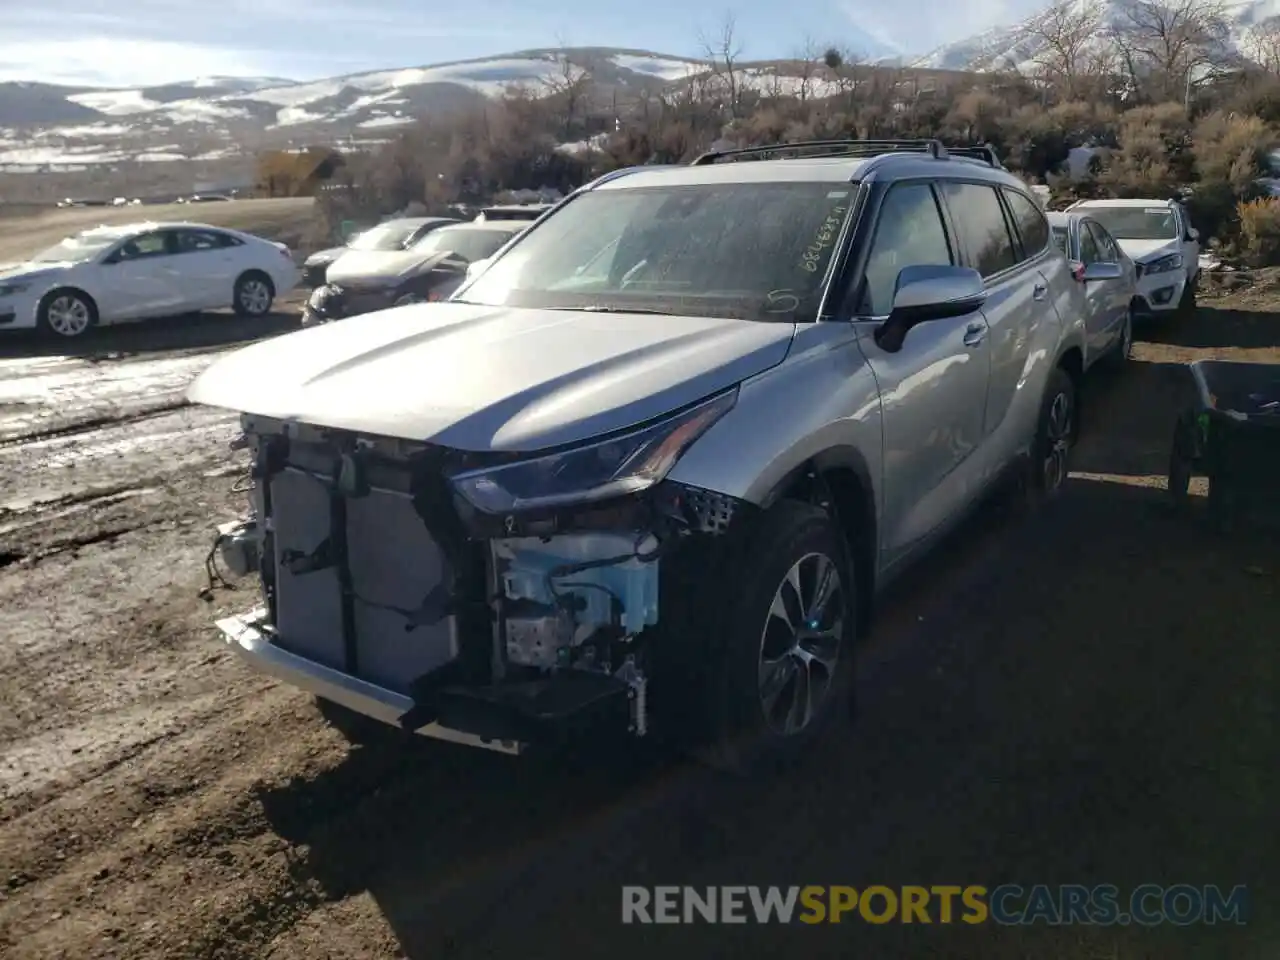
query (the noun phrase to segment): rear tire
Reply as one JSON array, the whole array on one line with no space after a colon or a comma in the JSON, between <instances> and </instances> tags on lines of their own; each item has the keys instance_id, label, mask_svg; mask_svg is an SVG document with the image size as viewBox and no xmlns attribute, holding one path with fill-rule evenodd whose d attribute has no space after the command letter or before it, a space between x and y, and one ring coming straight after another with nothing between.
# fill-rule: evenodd
<instances>
[{"instance_id":1,"label":"rear tire","mask_svg":"<svg viewBox=\"0 0 1280 960\"><path fill-rule=\"evenodd\" d=\"M1107 358L1109 365L1116 370L1121 370L1128 365L1132 351L1134 313L1131 305L1126 315L1119 341L1115 347L1111 350Z\"/></svg>"},{"instance_id":2,"label":"rear tire","mask_svg":"<svg viewBox=\"0 0 1280 960\"><path fill-rule=\"evenodd\" d=\"M236 281L233 292L233 309L237 315L245 317L262 317L268 315L271 311L275 295L274 284L266 274L256 270L244 273Z\"/></svg>"},{"instance_id":3,"label":"rear tire","mask_svg":"<svg viewBox=\"0 0 1280 960\"><path fill-rule=\"evenodd\" d=\"M1064 485L1069 471L1069 455L1077 435L1077 392L1073 380L1062 367L1056 367L1050 375L1042 403L1036 436L1033 444L1028 487L1034 499L1043 500L1056 496Z\"/></svg>"},{"instance_id":4,"label":"rear tire","mask_svg":"<svg viewBox=\"0 0 1280 960\"><path fill-rule=\"evenodd\" d=\"M836 721L850 718L857 628L856 576L842 536L834 521L819 508L793 501L782 501L764 514L756 531L722 575L716 603L723 614L712 619L723 625L707 653L707 741L696 754L707 765L735 775L766 773L797 758Z\"/></svg>"}]
</instances>

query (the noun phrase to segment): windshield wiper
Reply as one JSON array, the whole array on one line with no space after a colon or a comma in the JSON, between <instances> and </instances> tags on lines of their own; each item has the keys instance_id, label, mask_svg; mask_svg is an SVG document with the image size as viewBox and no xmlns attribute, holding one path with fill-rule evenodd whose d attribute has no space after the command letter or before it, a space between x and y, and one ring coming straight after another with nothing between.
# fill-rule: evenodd
<instances>
[{"instance_id":1,"label":"windshield wiper","mask_svg":"<svg viewBox=\"0 0 1280 960\"><path fill-rule=\"evenodd\" d=\"M590 306L554 308L582 312L615 313L625 313L651 315L671 315L664 311L644 308L628 308L604 305L588 305Z\"/></svg>"}]
</instances>

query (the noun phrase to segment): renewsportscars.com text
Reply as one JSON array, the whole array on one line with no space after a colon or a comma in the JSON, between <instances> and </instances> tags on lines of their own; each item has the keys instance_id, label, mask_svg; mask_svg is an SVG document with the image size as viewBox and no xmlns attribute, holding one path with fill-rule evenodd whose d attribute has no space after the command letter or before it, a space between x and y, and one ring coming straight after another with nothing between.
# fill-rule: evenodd
<instances>
[{"instance_id":1,"label":"renewsportscars.com text","mask_svg":"<svg viewBox=\"0 0 1280 960\"><path fill-rule=\"evenodd\" d=\"M1248 891L1241 885L1227 890L1214 886L1145 884L1126 892L1113 885L1003 885L992 888L980 885L888 886L730 886L701 888L673 886L626 886L622 888L622 923L675 924L710 923L735 924L829 924L845 922L942 924L1067 925L1143 925L1242 924L1248 921Z\"/></svg>"}]
</instances>

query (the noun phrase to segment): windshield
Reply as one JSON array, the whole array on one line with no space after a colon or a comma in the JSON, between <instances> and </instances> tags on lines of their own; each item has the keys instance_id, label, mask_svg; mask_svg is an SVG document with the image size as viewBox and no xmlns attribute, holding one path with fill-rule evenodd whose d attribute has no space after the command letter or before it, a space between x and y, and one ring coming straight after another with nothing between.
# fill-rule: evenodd
<instances>
[{"instance_id":1,"label":"windshield","mask_svg":"<svg viewBox=\"0 0 1280 960\"><path fill-rule=\"evenodd\" d=\"M458 258L469 263L488 258L515 234L511 231L501 230L483 230L469 228L445 228L434 231L417 242L411 249L425 254L452 253Z\"/></svg>"},{"instance_id":2,"label":"windshield","mask_svg":"<svg viewBox=\"0 0 1280 960\"><path fill-rule=\"evenodd\" d=\"M349 242L348 247L353 250L376 251L388 251L402 249L418 228L417 224L381 224L357 235Z\"/></svg>"},{"instance_id":3,"label":"windshield","mask_svg":"<svg viewBox=\"0 0 1280 960\"><path fill-rule=\"evenodd\" d=\"M1068 246L1068 230L1064 227L1053 227L1051 232L1053 241L1058 250L1069 255Z\"/></svg>"},{"instance_id":4,"label":"windshield","mask_svg":"<svg viewBox=\"0 0 1280 960\"><path fill-rule=\"evenodd\" d=\"M92 236L82 234L66 238L56 245L42 251L31 258L31 262L87 262L113 245L119 237L108 236Z\"/></svg>"},{"instance_id":5,"label":"windshield","mask_svg":"<svg viewBox=\"0 0 1280 960\"><path fill-rule=\"evenodd\" d=\"M848 213L857 186L843 183L758 182L609 189L587 192L544 221L461 293L462 299L472 303L564 309L637 311L692 316L721 316L760 320L814 320L828 263Z\"/></svg>"},{"instance_id":6,"label":"windshield","mask_svg":"<svg viewBox=\"0 0 1280 960\"><path fill-rule=\"evenodd\" d=\"M1172 207L1139 208L1135 207L1089 207L1089 216L1101 223L1115 239L1152 240L1162 240L1175 239L1179 236L1177 219Z\"/></svg>"}]
</instances>

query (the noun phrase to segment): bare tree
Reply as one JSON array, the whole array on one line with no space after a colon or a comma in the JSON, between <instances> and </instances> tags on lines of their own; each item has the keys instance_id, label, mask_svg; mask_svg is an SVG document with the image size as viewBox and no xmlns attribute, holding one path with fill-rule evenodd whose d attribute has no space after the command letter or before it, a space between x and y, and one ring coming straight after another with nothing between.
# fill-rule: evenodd
<instances>
[{"instance_id":1,"label":"bare tree","mask_svg":"<svg viewBox=\"0 0 1280 960\"><path fill-rule=\"evenodd\" d=\"M795 61L796 79L796 96L802 104L807 102L814 97L817 80L822 56L815 41L810 37L806 37L803 41Z\"/></svg>"},{"instance_id":2,"label":"bare tree","mask_svg":"<svg viewBox=\"0 0 1280 960\"><path fill-rule=\"evenodd\" d=\"M1267 73L1273 76L1280 76L1280 20L1268 20L1253 26L1244 37L1242 51L1248 58L1256 63Z\"/></svg>"},{"instance_id":3,"label":"bare tree","mask_svg":"<svg viewBox=\"0 0 1280 960\"><path fill-rule=\"evenodd\" d=\"M1040 79L1051 85L1063 99L1073 100L1082 97L1096 78L1098 40L1103 21L1103 9L1099 0L1087 0L1083 3L1072 0L1061 0L1047 10L1034 26L1032 33L1040 48L1032 62Z\"/></svg>"},{"instance_id":4,"label":"bare tree","mask_svg":"<svg viewBox=\"0 0 1280 960\"><path fill-rule=\"evenodd\" d=\"M1229 25L1220 0L1134 0L1123 7L1111 33L1124 68L1134 89L1145 92L1154 100L1189 100L1192 87L1218 75L1224 66L1223 55L1228 43Z\"/></svg>"},{"instance_id":5,"label":"bare tree","mask_svg":"<svg viewBox=\"0 0 1280 960\"><path fill-rule=\"evenodd\" d=\"M835 46L830 46L821 53L821 62L827 74L831 79L840 96L841 106L845 109L852 109L860 86L862 69L858 55L852 51Z\"/></svg>"},{"instance_id":6,"label":"bare tree","mask_svg":"<svg viewBox=\"0 0 1280 960\"><path fill-rule=\"evenodd\" d=\"M542 84L548 98L554 101L559 107L563 136L571 136L589 100L591 77L587 70L570 59L567 48L563 43L555 55L556 67L554 72L543 78Z\"/></svg>"},{"instance_id":7,"label":"bare tree","mask_svg":"<svg viewBox=\"0 0 1280 960\"><path fill-rule=\"evenodd\" d=\"M736 119L739 115L742 102L742 94L739 61L742 54L742 47L737 36L736 21L732 13L726 13L717 34L711 36L704 33L699 38L705 55L710 62L713 76L717 79L725 94L726 104L731 117Z\"/></svg>"}]
</instances>

